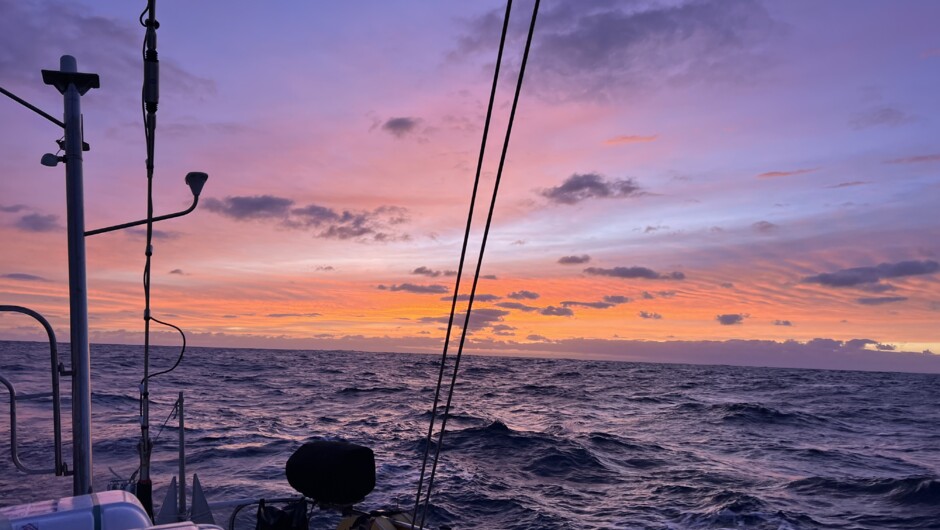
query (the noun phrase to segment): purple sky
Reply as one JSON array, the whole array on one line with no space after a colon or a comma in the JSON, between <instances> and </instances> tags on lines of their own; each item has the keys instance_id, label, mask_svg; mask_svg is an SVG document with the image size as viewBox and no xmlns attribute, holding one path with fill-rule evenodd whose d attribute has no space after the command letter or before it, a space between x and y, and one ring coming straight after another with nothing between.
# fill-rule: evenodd
<instances>
[{"instance_id":1,"label":"purple sky","mask_svg":"<svg viewBox=\"0 0 940 530\"><path fill-rule=\"evenodd\" d=\"M471 324L470 352L696 362L940 371L940 339L940 230L935 209L940 199L940 2L666 0L637 2L543 2L484 267L479 300ZM159 2L161 85L155 194L158 213L184 208L189 199L181 177L194 169L211 174L197 214L158 226L153 282L155 313L187 329L196 345L439 351L457 260L502 16L500 2ZM63 52L77 56L81 70L100 73L102 87L83 98L86 139L94 148L85 158L88 229L140 218L145 207L144 150L139 104L142 2L0 2L0 85L58 116L61 97L40 81L40 68L54 68ZM39 166L40 155L55 148L56 128L8 100L0 101L0 302L31 306L48 315L62 338L68 335L62 171ZM143 236L135 231L89 239L89 298L93 341L139 342ZM531 3L518 1L514 12L494 131L505 125ZM0 338L39 339L36 329L20 317L0 316ZM494 133L484 173L484 194L492 186L501 134Z\"/></svg>"}]
</instances>

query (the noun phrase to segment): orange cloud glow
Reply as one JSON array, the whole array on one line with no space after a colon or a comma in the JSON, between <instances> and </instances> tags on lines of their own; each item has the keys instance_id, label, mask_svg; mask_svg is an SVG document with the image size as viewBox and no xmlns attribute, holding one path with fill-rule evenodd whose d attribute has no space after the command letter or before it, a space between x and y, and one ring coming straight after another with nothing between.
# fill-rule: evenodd
<instances>
[{"instance_id":1,"label":"orange cloud glow","mask_svg":"<svg viewBox=\"0 0 940 530\"><path fill-rule=\"evenodd\" d=\"M659 135L642 136L640 135L623 135L607 139L603 144L609 146L616 145L638 143L645 143L652 142L658 139Z\"/></svg>"}]
</instances>

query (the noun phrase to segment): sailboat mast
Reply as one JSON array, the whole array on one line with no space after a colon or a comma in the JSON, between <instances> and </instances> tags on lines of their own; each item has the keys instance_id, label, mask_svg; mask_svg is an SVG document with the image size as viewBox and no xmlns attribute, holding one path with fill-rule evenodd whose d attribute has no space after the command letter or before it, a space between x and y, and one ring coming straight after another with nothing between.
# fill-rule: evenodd
<instances>
[{"instance_id":1,"label":"sailboat mast","mask_svg":"<svg viewBox=\"0 0 940 530\"><path fill-rule=\"evenodd\" d=\"M68 55L60 57L60 71L42 71L44 82L54 86L63 94L64 106L67 221L69 282L70 300L70 338L72 369L73 476L73 495L84 495L92 492L91 387L86 278L86 259L84 233L83 175L83 142L81 104L81 96L92 88L99 88L98 75L78 73L76 59Z\"/></svg>"}]
</instances>

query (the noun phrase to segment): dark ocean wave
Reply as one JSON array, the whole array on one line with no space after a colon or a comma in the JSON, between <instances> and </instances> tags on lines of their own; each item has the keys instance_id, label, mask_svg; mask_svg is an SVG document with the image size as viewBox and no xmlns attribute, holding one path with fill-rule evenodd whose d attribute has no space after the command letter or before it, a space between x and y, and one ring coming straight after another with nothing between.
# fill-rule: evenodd
<instances>
[{"instance_id":1,"label":"dark ocean wave","mask_svg":"<svg viewBox=\"0 0 940 530\"><path fill-rule=\"evenodd\" d=\"M136 395L128 393L120 393L122 394L96 391L92 393L92 401L93 405L99 405L108 407L112 406L117 407L124 405L131 405L139 403L139 395Z\"/></svg>"},{"instance_id":2,"label":"dark ocean wave","mask_svg":"<svg viewBox=\"0 0 940 530\"><path fill-rule=\"evenodd\" d=\"M656 529L862 530L940 528L940 409L937 376L549 360L464 356L436 473L428 528L447 524L457 529ZM347 440L372 447L377 467L377 487L360 506L367 509L413 505L438 371L438 356L302 351L193 348L182 368L153 381L151 434L155 439L153 473L158 500L177 469L178 419L172 418L156 437L180 390L186 394L187 470L198 473L211 501L293 495L283 473L286 460L303 442L320 439ZM95 346L94 412L95 487L102 490L113 475L129 477L138 466L139 407L137 386L140 369L127 347ZM0 372L31 393L48 390L48 367L33 360L45 357L42 344L0 342ZM13 504L70 493L71 479L17 474L8 459L0 459L0 503ZM22 456L39 465L52 454L49 401L24 402L18 420ZM317 511L314 528L335 528L338 515ZM175 359L176 348L154 347L155 360ZM9 437L0 436L0 452L8 451ZM249 511L239 528L252 528Z\"/></svg>"},{"instance_id":3,"label":"dark ocean wave","mask_svg":"<svg viewBox=\"0 0 940 530\"><path fill-rule=\"evenodd\" d=\"M740 402L711 404L698 402L684 402L673 407L677 412L691 414L700 414L707 418L719 420L725 422L733 422L745 424L769 425L778 424L803 425L809 426L816 425L821 425L830 421L812 413L802 412L786 412L781 409L758 403L748 402Z\"/></svg>"},{"instance_id":4,"label":"dark ocean wave","mask_svg":"<svg viewBox=\"0 0 940 530\"><path fill-rule=\"evenodd\" d=\"M197 464L222 459L233 460L280 454L290 455L289 451L300 445L291 440L280 440L276 439L263 443L245 443L214 445L210 448L195 451L186 458L188 463Z\"/></svg>"},{"instance_id":5,"label":"dark ocean wave","mask_svg":"<svg viewBox=\"0 0 940 530\"><path fill-rule=\"evenodd\" d=\"M866 496L879 497L886 500L903 505L940 505L940 481L937 477L919 476L900 478L845 478L841 479L822 477L812 477L791 482L786 486L790 489L805 495L822 495L838 497L849 497Z\"/></svg>"},{"instance_id":6,"label":"dark ocean wave","mask_svg":"<svg viewBox=\"0 0 940 530\"><path fill-rule=\"evenodd\" d=\"M408 390L404 387L384 386L364 386L362 387L354 386L345 387L338 391L337 394L369 394L371 393L386 394L401 392Z\"/></svg>"},{"instance_id":7,"label":"dark ocean wave","mask_svg":"<svg viewBox=\"0 0 940 530\"><path fill-rule=\"evenodd\" d=\"M824 423L823 419L813 414L802 412L784 412L775 408L756 403L732 403L730 404L714 405L713 409L726 421L736 421L754 423L776 423L816 425Z\"/></svg>"}]
</instances>

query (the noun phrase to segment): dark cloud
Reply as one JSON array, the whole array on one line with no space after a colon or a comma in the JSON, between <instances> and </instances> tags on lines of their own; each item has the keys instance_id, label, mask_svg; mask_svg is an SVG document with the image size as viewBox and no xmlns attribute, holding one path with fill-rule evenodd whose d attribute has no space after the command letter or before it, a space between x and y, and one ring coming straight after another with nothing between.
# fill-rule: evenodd
<instances>
[{"instance_id":1,"label":"dark cloud","mask_svg":"<svg viewBox=\"0 0 940 530\"><path fill-rule=\"evenodd\" d=\"M658 225L656 226L648 225L643 229L643 233L652 233L669 228L668 226Z\"/></svg>"},{"instance_id":2,"label":"dark cloud","mask_svg":"<svg viewBox=\"0 0 940 530\"><path fill-rule=\"evenodd\" d=\"M442 294L451 291L448 287L440 285L425 285L407 283L395 284L389 286L379 285L376 287L381 290L400 291L408 292L418 294Z\"/></svg>"},{"instance_id":3,"label":"dark cloud","mask_svg":"<svg viewBox=\"0 0 940 530\"><path fill-rule=\"evenodd\" d=\"M501 336L513 336L515 335L514 331L518 328L504 324L497 324L490 327L493 334Z\"/></svg>"},{"instance_id":4,"label":"dark cloud","mask_svg":"<svg viewBox=\"0 0 940 530\"><path fill-rule=\"evenodd\" d=\"M519 290L521 291L512 292L507 295L508 298L518 300L530 299L531 300L537 299L541 296L539 294L531 291L525 290Z\"/></svg>"},{"instance_id":5,"label":"dark cloud","mask_svg":"<svg viewBox=\"0 0 940 530\"><path fill-rule=\"evenodd\" d=\"M678 83L725 82L753 76L767 63L762 43L775 33L776 25L758 0L701 0L692 2L559 2L543 7L539 15L538 37L533 43L533 55L540 59L532 63L533 89L539 94L555 100L582 99L594 100L621 99L641 89L654 89ZM470 22L465 34L460 37L458 53L468 54L488 51L499 41L500 13L492 12Z\"/></svg>"},{"instance_id":6,"label":"dark cloud","mask_svg":"<svg viewBox=\"0 0 940 530\"><path fill-rule=\"evenodd\" d=\"M845 341L841 346L850 349L863 349L870 345L874 346L879 342L869 339L856 338ZM814 339L814 341L822 341L826 339Z\"/></svg>"},{"instance_id":7,"label":"dark cloud","mask_svg":"<svg viewBox=\"0 0 940 530\"><path fill-rule=\"evenodd\" d=\"M20 204L10 205L11 206L0 205L0 212L11 213L17 213L24 210L29 209L24 205Z\"/></svg>"},{"instance_id":8,"label":"dark cloud","mask_svg":"<svg viewBox=\"0 0 940 530\"><path fill-rule=\"evenodd\" d=\"M329 266L319 266L315 267L316 272L317 271L333 271L336 269L332 266L327 265Z\"/></svg>"},{"instance_id":9,"label":"dark cloud","mask_svg":"<svg viewBox=\"0 0 940 530\"><path fill-rule=\"evenodd\" d=\"M662 319L662 315L654 312L640 311L638 314L639 317L645 319L653 319L657 320Z\"/></svg>"},{"instance_id":10,"label":"dark cloud","mask_svg":"<svg viewBox=\"0 0 940 530\"><path fill-rule=\"evenodd\" d=\"M211 197L203 200L203 206L208 210L238 220L282 218L287 216L294 201L290 199L268 195L260 195L258 196L231 196L221 200Z\"/></svg>"},{"instance_id":11,"label":"dark cloud","mask_svg":"<svg viewBox=\"0 0 940 530\"><path fill-rule=\"evenodd\" d=\"M435 271L424 266L420 266L411 271L411 274L422 275L432 277L436 277L441 275L441 271Z\"/></svg>"},{"instance_id":12,"label":"dark cloud","mask_svg":"<svg viewBox=\"0 0 940 530\"><path fill-rule=\"evenodd\" d=\"M489 294L475 294L475 301L484 302L490 302L502 299L502 297L497 295ZM469 294L462 294L457 297L457 301L469 301ZM452 301L453 298L450 296L441 297L441 301Z\"/></svg>"},{"instance_id":13,"label":"dark cloud","mask_svg":"<svg viewBox=\"0 0 940 530\"><path fill-rule=\"evenodd\" d=\"M851 187L860 186L869 184L869 181L850 181L836 184L831 186L826 187L830 189L835 189Z\"/></svg>"},{"instance_id":14,"label":"dark cloud","mask_svg":"<svg viewBox=\"0 0 940 530\"><path fill-rule=\"evenodd\" d=\"M676 291L658 291L654 293L647 291L642 291L642 298L647 300L651 299L660 298L670 298L674 297L677 293Z\"/></svg>"},{"instance_id":15,"label":"dark cloud","mask_svg":"<svg viewBox=\"0 0 940 530\"><path fill-rule=\"evenodd\" d=\"M615 304L623 304L628 303L632 300L626 296L618 295L607 295L603 297L603 301L608 303Z\"/></svg>"},{"instance_id":16,"label":"dark cloud","mask_svg":"<svg viewBox=\"0 0 940 530\"><path fill-rule=\"evenodd\" d=\"M480 276L481 279L496 280L497 280L497 276L493 274L486 274L488 275L484 275Z\"/></svg>"},{"instance_id":17,"label":"dark cloud","mask_svg":"<svg viewBox=\"0 0 940 530\"><path fill-rule=\"evenodd\" d=\"M681 280L685 279L684 273L676 271L670 273L662 274L645 267L635 266L633 267L623 267L605 268L591 267L584 269L585 273L593 275L608 276L629 279L668 280Z\"/></svg>"},{"instance_id":18,"label":"dark cloud","mask_svg":"<svg viewBox=\"0 0 940 530\"><path fill-rule=\"evenodd\" d=\"M769 233L775 231L779 226L767 221L763 220L754 223L751 225L754 230L761 233Z\"/></svg>"},{"instance_id":19,"label":"dark cloud","mask_svg":"<svg viewBox=\"0 0 940 530\"><path fill-rule=\"evenodd\" d=\"M424 323L436 323L447 324L450 320L449 315L442 315L444 316L432 317L422 317L418 319L419 322ZM454 316L454 321L456 325L463 325L461 324L456 324L463 321L464 315L458 314Z\"/></svg>"},{"instance_id":20,"label":"dark cloud","mask_svg":"<svg viewBox=\"0 0 940 530\"><path fill-rule=\"evenodd\" d=\"M504 317L510 314L510 312L497 309L487 308L480 308L472 311L470 317L470 325L468 328L468 333L483 330L489 328L497 332L497 334L515 329L509 326L505 326L501 323ZM449 320L449 315L443 315L438 317L421 317L418 322L447 324ZM459 314L454 316L454 325L459 327L463 326L466 316L465 314Z\"/></svg>"},{"instance_id":21,"label":"dark cloud","mask_svg":"<svg viewBox=\"0 0 940 530\"><path fill-rule=\"evenodd\" d=\"M887 161L884 163L895 164L906 164L915 163L936 162L940 162L940 154L932 154L930 155L923 155L900 158Z\"/></svg>"},{"instance_id":22,"label":"dark cloud","mask_svg":"<svg viewBox=\"0 0 940 530\"><path fill-rule=\"evenodd\" d=\"M564 307L556 307L550 305L538 311L541 315L552 316L573 316L574 312L570 308Z\"/></svg>"},{"instance_id":23,"label":"dark cloud","mask_svg":"<svg viewBox=\"0 0 940 530\"><path fill-rule=\"evenodd\" d=\"M569 301L563 301L559 304L565 308L570 307L578 307L576 306L598 309L606 309L614 306L615 304L607 302L591 302Z\"/></svg>"},{"instance_id":24,"label":"dark cloud","mask_svg":"<svg viewBox=\"0 0 940 530\"><path fill-rule=\"evenodd\" d=\"M429 276L427 277L449 276L456 276L457 272L456 271L444 270L446 271L433 270L429 268L424 266L420 266L411 271L411 274Z\"/></svg>"},{"instance_id":25,"label":"dark cloud","mask_svg":"<svg viewBox=\"0 0 940 530\"><path fill-rule=\"evenodd\" d=\"M407 221L407 209L391 206L383 206L370 211L337 210L315 204L294 208L294 201L286 198L267 195L259 196L230 196L222 200L211 198L204 200L206 208L211 211L240 221L251 220L263 220L274 221L287 228L315 231L317 237L330 239L366 241L370 240L379 242L408 239L408 235L395 232L390 228Z\"/></svg>"},{"instance_id":26,"label":"dark cloud","mask_svg":"<svg viewBox=\"0 0 940 530\"><path fill-rule=\"evenodd\" d=\"M536 342L553 342L549 339L541 335L533 334L531 334L526 337L526 340Z\"/></svg>"},{"instance_id":27,"label":"dark cloud","mask_svg":"<svg viewBox=\"0 0 940 530\"><path fill-rule=\"evenodd\" d=\"M856 338L844 342L843 348L855 350L873 349L876 351L895 351L898 349L895 345L879 343L879 342L869 339L862 339ZM874 348L867 348L870 346Z\"/></svg>"},{"instance_id":28,"label":"dark cloud","mask_svg":"<svg viewBox=\"0 0 940 530\"><path fill-rule=\"evenodd\" d=\"M304 317L317 317L322 315L318 313L272 313L265 316L272 318L281 318Z\"/></svg>"},{"instance_id":29,"label":"dark cloud","mask_svg":"<svg viewBox=\"0 0 940 530\"><path fill-rule=\"evenodd\" d=\"M817 171L820 168L806 168L802 169L783 171L771 171L763 173L757 175L757 178L774 178L792 176L798 175L805 174Z\"/></svg>"},{"instance_id":30,"label":"dark cloud","mask_svg":"<svg viewBox=\"0 0 940 530\"><path fill-rule=\"evenodd\" d=\"M564 265L577 264L581 264L586 263L590 261L590 255L579 255L581 256L574 255L569 256L564 256L558 259L558 263Z\"/></svg>"},{"instance_id":31,"label":"dark cloud","mask_svg":"<svg viewBox=\"0 0 940 530\"><path fill-rule=\"evenodd\" d=\"M788 327L792 326L792 322L788 320L774 320L773 323L776 326L784 326Z\"/></svg>"},{"instance_id":32,"label":"dark cloud","mask_svg":"<svg viewBox=\"0 0 940 530\"><path fill-rule=\"evenodd\" d=\"M42 277L36 275L25 273L9 273L0 275L3 278L21 281L42 282L47 282L48 280Z\"/></svg>"},{"instance_id":33,"label":"dark cloud","mask_svg":"<svg viewBox=\"0 0 940 530\"><path fill-rule=\"evenodd\" d=\"M812 347L826 350L835 351L843 347L843 342L838 340L825 338L814 338L806 343L807 345ZM847 342L850 344L862 340L862 341L874 343L874 341L869 341L866 339L857 339Z\"/></svg>"},{"instance_id":34,"label":"dark cloud","mask_svg":"<svg viewBox=\"0 0 940 530\"><path fill-rule=\"evenodd\" d=\"M318 237L343 240L368 238L377 241L383 241L409 239L406 235L395 234L388 228L407 222L407 211L403 208L391 206L383 206L370 211L351 211L347 210L339 211L316 205L309 205L302 208L292 209L290 219L285 220L284 224L290 227L308 229L312 228L319 229Z\"/></svg>"},{"instance_id":35,"label":"dark cloud","mask_svg":"<svg viewBox=\"0 0 940 530\"><path fill-rule=\"evenodd\" d=\"M169 270L169 274L180 275L185 275L184 271L181 269L174 269L170 271Z\"/></svg>"},{"instance_id":36,"label":"dark cloud","mask_svg":"<svg viewBox=\"0 0 940 530\"><path fill-rule=\"evenodd\" d=\"M907 300L907 297L902 297L899 296L895 297L878 297L858 298L857 301L859 304L866 305L880 305L892 303L902 302Z\"/></svg>"},{"instance_id":37,"label":"dark cloud","mask_svg":"<svg viewBox=\"0 0 940 530\"><path fill-rule=\"evenodd\" d=\"M538 311L540 308L533 306L531 306L516 302L502 302L494 305L502 308L519 310L527 312Z\"/></svg>"},{"instance_id":38,"label":"dark cloud","mask_svg":"<svg viewBox=\"0 0 940 530\"><path fill-rule=\"evenodd\" d=\"M719 284L720 287L728 289L734 288L734 284L731 282L723 282Z\"/></svg>"},{"instance_id":39,"label":"dark cloud","mask_svg":"<svg viewBox=\"0 0 940 530\"><path fill-rule=\"evenodd\" d=\"M22 230L30 232L50 232L59 230L64 228L58 222L58 215L44 215L35 213L25 215L21 217L15 222L15 226Z\"/></svg>"},{"instance_id":40,"label":"dark cloud","mask_svg":"<svg viewBox=\"0 0 940 530\"><path fill-rule=\"evenodd\" d=\"M863 287L870 291L874 285L885 285L878 283L883 279L919 275L932 274L940 271L940 263L930 260L923 261L905 261L894 263L883 263L873 267L860 267L844 269L831 273L823 273L803 278L803 283L814 283L831 287Z\"/></svg>"},{"instance_id":41,"label":"dark cloud","mask_svg":"<svg viewBox=\"0 0 940 530\"><path fill-rule=\"evenodd\" d=\"M419 119L410 117L394 117L396 118L391 118L382 124L381 129L399 138L402 138L415 130L420 121Z\"/></svg>"},{"instance_id":42,"label":"dark cloud","mask_svg":"<svg viewBox=\"0 0 940 530\"><path fill-rule=\"evenodd\" d=\"M892 127L904 124L913 121L913 117L906 113L898 109L890 107L882 107L858 113L850 121L852 127L859 130L872 127L885 126Z\"/></svg>"},{"instance_id":43,"label":"dark cloud","mask_svg":"<svg viewBox=\"0 0 940 530\"><path fill-rule=\"evenodd\" d=\"M749 316L746 314L720 314L716 316L716 320L722 325L734 325L743 323L743 320Z\"/></svg>"},{"instance_id":44,"label":"dark cloud","mask_svg":"<svg viewBox=\"0 0 940 530\"><path fill-rule=\"evenodd\" d=\"M555 187L542 190L541 195L558 204L575 204L584 200L594 198L621 198L641 195L640 189L633 179L613 180L606 180L601 175L593 173L573 174L560 185Z\"/></svg>"},{"instance_id":45,"label":"dark cloud","mask_svg":"<svg viewBox=\"0 0 940 530\"><path fill-rule=\"evenodd\" d=\"M475 301L486 302L491 302L502 299L502 297L498 295L490 294L475 294ZM459 295L458 297L458 301L462 300L464 296L466 296L466 299L469 300L469 295Z\"/></svg>"}]
</instances>

